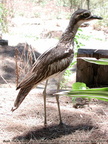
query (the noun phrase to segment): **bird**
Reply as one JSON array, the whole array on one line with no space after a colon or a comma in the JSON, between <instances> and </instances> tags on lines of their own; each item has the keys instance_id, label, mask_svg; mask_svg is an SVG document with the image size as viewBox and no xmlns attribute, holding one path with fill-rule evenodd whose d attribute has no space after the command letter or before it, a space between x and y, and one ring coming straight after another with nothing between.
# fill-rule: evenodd
<instances>
[{"instance_id":1,"label":"bird","mask_svg":"<svg viewBox=\"0 0 108 144\"><path fill-rule=\"evenodd\" d=\"M44 124L45 128L47 126L46 115L46 89L48 81L48 79L57 75L61 75L68 67L71 63L73 59L74 55L74 38L80 25L85 22L96 19L101 19L103 18L95 15L92 15L90 11L91 10L82 9L78 9L71 15L69 23L66 29L61 36L61 37L56 46L46 51L38 57L36 62L33 65L31 69L25 76L19 84L16 89L16 90L20 89L13 106L11 110L12 112L16 110L20 105L31 90L35 87L41 82L45 80L46 80L46 84L43 92L44 102ZM56 99L58 107L58 109L60 124L63 124L61 116L59 100L59 98L56 94ZM57 89L58 90L59 88L59 84Z\"/></svg>"}]
</instances>

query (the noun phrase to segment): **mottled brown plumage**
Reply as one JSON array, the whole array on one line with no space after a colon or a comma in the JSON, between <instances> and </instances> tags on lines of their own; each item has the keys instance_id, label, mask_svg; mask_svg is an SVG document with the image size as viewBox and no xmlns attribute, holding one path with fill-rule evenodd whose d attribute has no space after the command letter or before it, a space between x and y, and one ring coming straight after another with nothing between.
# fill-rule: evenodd
<instances>
[{"instance_id":1,"label":"mottled brown plumage","mask_svg":"<svg viewBox=\"0 0 108 144\"><path fill-rule=\"evenodd\" d=\"M73 44L74 42L74 38L79 26L84 22L94 19L101 19L101 17L93 16L92 17L90 11L81 9L80 9L73 13L73 14L70 19L70 21L68 26L64 33L62 34L61 38L58 43L57 46L45 52L41 55L39 57L35 63L34 64L31 70L25 77L18 86L17 89L20 89L16 100L12 109L12 111L13 111L19 107L19 106L30 91L34 86L47 79L48 79L53 76L59 74L64 71L69 66L72 61L74 54L73 48L74 48ZM58 104L58 100L57 98L57 102ZM46 102L44 99L44 103ZM46 123L45 121L44 125ZM58 106L59 108L59 103Z\"/></svg>"}]
</instances>

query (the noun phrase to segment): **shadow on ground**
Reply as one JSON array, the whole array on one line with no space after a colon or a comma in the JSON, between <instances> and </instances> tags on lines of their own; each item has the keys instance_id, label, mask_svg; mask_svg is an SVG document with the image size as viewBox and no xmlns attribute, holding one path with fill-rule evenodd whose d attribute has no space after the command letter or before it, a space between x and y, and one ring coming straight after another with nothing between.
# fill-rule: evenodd
<instances>
[{"instance_id":1,"label":"shadow on ground","mask_svg":"<svg viewBox=\"0 0 108 144\"><path fill-rule=\"evenodd\" d=\"M31 139L34 140L44 141L44 142L49 140L53 140L57 138L61 138L63 136L71 134L78 130L81 131L89 131L94 127L91 125L84 124L80 124L76 126L69 125L63 124L61 125L53 125L49 126L46 128L41 127L35 128L34 129L27 132L20 136L14 137L12 141L30 141Z\"/></svg>"}]
</instances>

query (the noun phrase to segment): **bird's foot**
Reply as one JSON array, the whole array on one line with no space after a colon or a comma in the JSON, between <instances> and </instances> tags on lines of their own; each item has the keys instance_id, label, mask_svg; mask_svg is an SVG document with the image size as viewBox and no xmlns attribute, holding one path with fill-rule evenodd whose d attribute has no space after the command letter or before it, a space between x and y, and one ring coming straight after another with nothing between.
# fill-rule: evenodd
<instances>
[{"instance_id":1,"label":"bird's foot","mask_svg":"<svg viewBox=\"0 0 108 144\"><path fill-rule=\"evenodd\" d=\"M61 121L60 120L59 126L63 126L65 124Z\"/></svg>"},{"instance_id":2,"label":"bird's foot","mask_svg":"<svg viewBox=\"0 0 108 144\"><path fill-rule=\"evenodd\" d=\"M47 123L44 123L44 128L47 128Z\"/></svg>"}]
</instances>

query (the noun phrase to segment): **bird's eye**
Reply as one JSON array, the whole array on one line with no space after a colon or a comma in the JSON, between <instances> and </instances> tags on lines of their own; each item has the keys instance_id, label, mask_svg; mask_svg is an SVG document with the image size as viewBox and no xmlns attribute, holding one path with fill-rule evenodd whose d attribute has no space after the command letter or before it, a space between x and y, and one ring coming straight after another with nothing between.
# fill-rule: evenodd
<instances>
[{"instance_id":1,"label":"bird's eye","mask_svg":"<svg viewBox=\"0 0 108 144\"><path fill-rule=\"evenodd\" d=\"M90 16L90 14L88 13L84 13L83 16L84 17L86 18Z\"/></svg>"}]
</instances>

